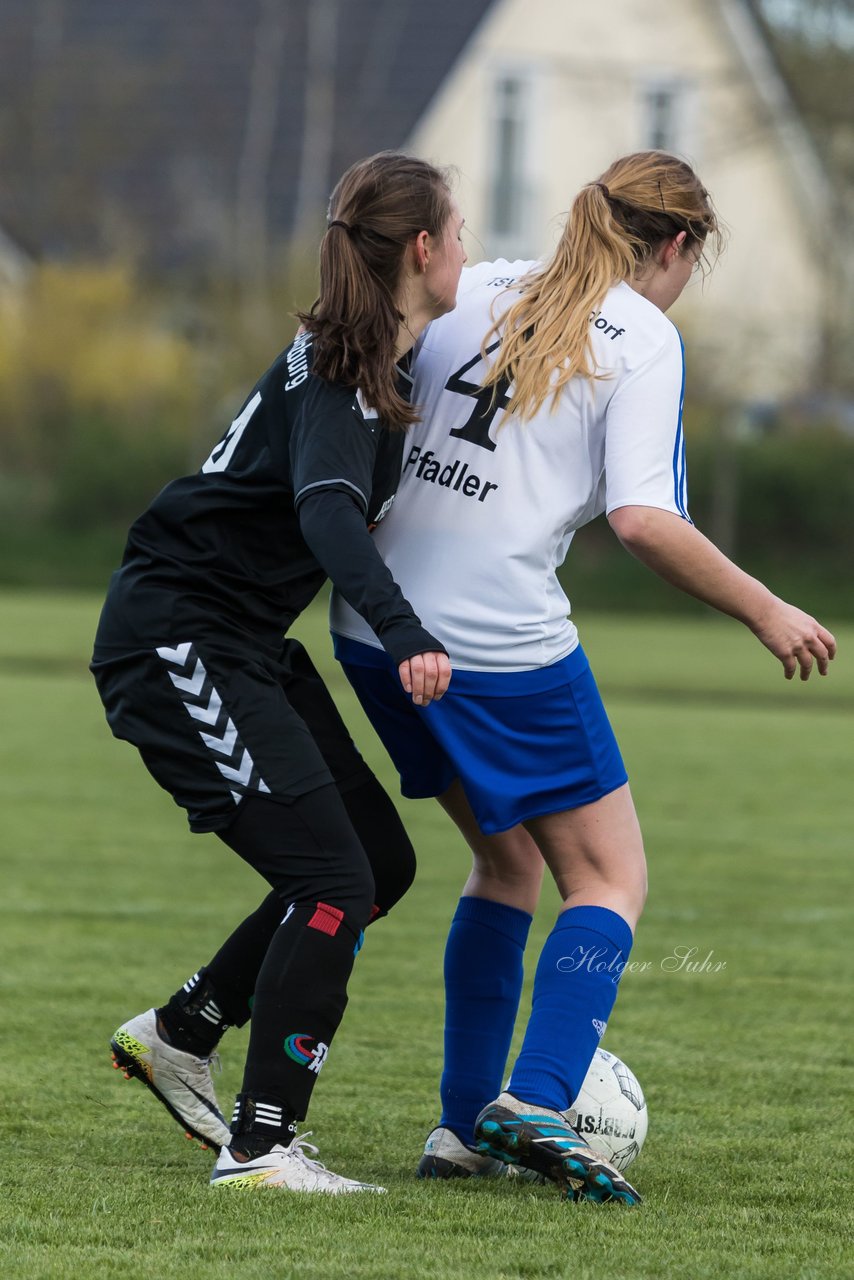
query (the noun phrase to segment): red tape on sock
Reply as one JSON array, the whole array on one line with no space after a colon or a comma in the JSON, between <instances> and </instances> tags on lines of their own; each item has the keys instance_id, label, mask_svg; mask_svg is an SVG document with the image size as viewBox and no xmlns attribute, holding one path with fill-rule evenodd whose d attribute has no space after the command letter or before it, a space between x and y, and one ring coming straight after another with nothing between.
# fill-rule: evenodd
<instances>
[{"instance_id":1,"label":"red tape on sock","mask_svg":"<svg viewBox=\"0 0 854 1280\"><path fill-rule=\"evenodd\" d=\"M327 904L318 902L316 911L308 922L308 926L333 937L337 934L339 928L344 918L344 912Z\"/></svg>"}]
</instances>

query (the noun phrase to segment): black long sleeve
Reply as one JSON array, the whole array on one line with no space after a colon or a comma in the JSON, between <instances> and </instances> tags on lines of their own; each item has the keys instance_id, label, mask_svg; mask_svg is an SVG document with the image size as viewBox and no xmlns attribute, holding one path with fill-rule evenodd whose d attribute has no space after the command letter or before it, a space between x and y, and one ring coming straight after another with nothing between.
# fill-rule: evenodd
<instances>
[{"instance_id":1,"label":"black long sleeve","mask_svg":"<svg viewBox=\"0 0 854 1280\"><path fill-rule=\"evenodd\" d=\"M343 597L369 624L396 665L417 654L428 652L446 652L444 646L424 628L383 561L366 526L364 513L356 498L338 490L324 489L306 495L299 504L298 515L302 535L310 550Z\"/></svg>"}]
</instances>

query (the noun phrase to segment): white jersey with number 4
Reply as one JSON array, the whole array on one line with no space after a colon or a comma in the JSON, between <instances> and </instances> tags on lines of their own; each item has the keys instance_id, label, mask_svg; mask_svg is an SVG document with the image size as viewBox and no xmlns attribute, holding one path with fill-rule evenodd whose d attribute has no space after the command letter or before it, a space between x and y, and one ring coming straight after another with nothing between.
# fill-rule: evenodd
<instances>
[{"instance_id":1,"label":"white jersey with number 4","mask_svg":"<svg viewBox=\"0 0 854 1280\"><path fill-rule=\"evenodd\" d=\"M591 321L592 350L600 376L594 381L576 376L563 389L554 413L550 401L527 423L506 416L506 392L491 403L490 392L478 393L487 369L479 351L497 305L499 315L515 297L512 285L537 263L500 261L464 270L456 309L430 325L415 352L413 399L425 416L406 437L402 477L393 508L373 535L390 571L428 630L444 643L455 668L487 671L520 671L549 665L572 651L578 642L567 599L556 576L575 531L601 513L631 504L659 508L688 519L682 417L684 368L679 332L662 312L623 282L611 289ZM380 647L370 627L335 593L331 605L332 631Z\"/></svg>"}]
</instances>

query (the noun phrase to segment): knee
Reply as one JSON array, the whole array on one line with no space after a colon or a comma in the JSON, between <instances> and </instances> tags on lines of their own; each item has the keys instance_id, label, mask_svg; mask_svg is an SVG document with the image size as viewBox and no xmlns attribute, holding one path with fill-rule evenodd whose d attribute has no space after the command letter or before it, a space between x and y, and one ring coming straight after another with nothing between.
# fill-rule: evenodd
<instances>
[{"instance_id":1,"label":"knee","mask_svg":"<svg viewBox=\"0 0 854 1280\"><path fill-rule=\"evenodd\" d=\"M416 855L393 801L373 775L368 775L361 782L344 793L342 797L350 820L366 854L374 880L374 897L375 915L385 915L403 897L414 881L416 870Z\"/></svg>"},{"instance_id":2,"label":"knee","mask_svg":"<svg viewBox=\"0 0 854 1280\"><path fill-rule=\"evenodd\" d=\"M648 893L648 878L645 860L638 872L631 890L631 906L635 920L639 919L644 909Z\"/></svg>"},{"instance_id":3,"label":"knee","mask_svg":"<svg viewBox=\"0 0 854 1280\"><path fill-rule=\"evenodd\" d=\"M638 913L642 910L646 901L648 890L648 876L646 859L642 842L627 866L626 881Z\"/></svg>"},{"instance_id":4,"label":"knee","mask_svg":"<svg viewBox=\"0 0 854 1280\"><path fill-rule=\"evenodd\" d=\"M374 879L366 860L363 865L351 854L346 861L335 865L329 862L323 875L311 880L304 880L295 886L290 880L279 884L276 889L285 917L291 911L306 911L313 914L318 912L333 919L339 919L357 939L369 923L374 913L375 891Z\"/></svg>"},{"instance_id":5,"label":"knee","mask_svg":"<svg viewBox=\"0 0 854 1280\"><path fill-rule=\"evenodd\" d=\"M387 857L374 867L375 879L375 893L374 902L377 915L386 915L402 898L413 884L416 872L416 857L414 848L401 827L401 836Z\"/></svg>"},{"instance_id":6,"label":"knee","mask_svg":"<svg viewBox=\"0 0 854 1280\"><path fill-rule=\"evenodd\" d=\"M619 883L619 893L622 899L622 913L634 930L645 906L648 889L648 881L645 857L642 852L625 871Z\"/></svg>"},{"instance_id":7,"label":"knee","mask_svg":"<svg viewBox=\"0 0 854 1280\"><path fill-rule=\"evenodd\" d=\"M375 878L368 856L350 822L336 788L328 786L298 797L288 805L254 796L247 801L243 812L221 838L269 882L286 909L294 904L307 907L320 902L340 911L361 930L370 920L376 898Z\"/></svg>"},{"instance_id":8,"label":"knee","mask_svg":"<svg viewBox=\"0 0 854 1280\"><path fill-rule=\"evenodd\" d=\"M376 898L376 887L373 872L365 853L354 838L328 851L324 866L313 881L304 881L299 898L308 904L318 900L343 912L346 920L357 933L366 927L373 915Z\"/></svg>"},{"instance_id":9,"label":"knee","mask_svg":"<svg viewBox=\"0 0 854 1280\"><path fill-rule=\"evenodd\" d=\"M539 900L545 867L543 858L535 843L521 826L495 836L480 836L468 842L473 852L472 869L465 891L473 896L495 900L533 915Z\"/></svg>"},{"instance_id":10,"label":"knee","mask_svg":"<svg viewBox=\"0 0 854 1280\"><path fill-rule=\"evenodd\" d=\"M472 846L472 867L474 873L485 880L492 880L510 885L541 885L546 864L539 850L522 827L495 836L483 838Z\"/></svg>"},{"instance_id":11,"label":"knee","mask_svg":"<svg viewBox=\"0 0 854 1280\"><path fill-rule=\"evenodd\" d=\"M359 929L364 929L373 917L376 899L376 886L374 877L366 858L364 864L360 867L347 891L348 913L354 921L359 920Z\"/></svg>"}]
</instances>

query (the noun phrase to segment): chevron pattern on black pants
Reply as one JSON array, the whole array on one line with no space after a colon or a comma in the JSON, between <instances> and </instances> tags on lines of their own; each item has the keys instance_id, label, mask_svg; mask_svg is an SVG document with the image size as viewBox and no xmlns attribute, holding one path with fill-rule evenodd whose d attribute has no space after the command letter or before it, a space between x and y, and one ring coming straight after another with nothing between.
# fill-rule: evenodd
<instances>
[{"instance_id":1,"label":"chevron pattern on black pants","mask_svg":"<svg viewBox=\"0 0 854 1280\"><path fill-rule=\"evenodd\" d=\"M229 785L235 803L239 803L243 796L251 791L270 794L270 789L262 779L248 750L241 740L237 730L192 643L186 642L173 648L166 646L158 647L156 652L166 665L170 679L178 692L188 713L197 724L199 735L213 757L217 768Z\"/></svg>"}]
</instances>

